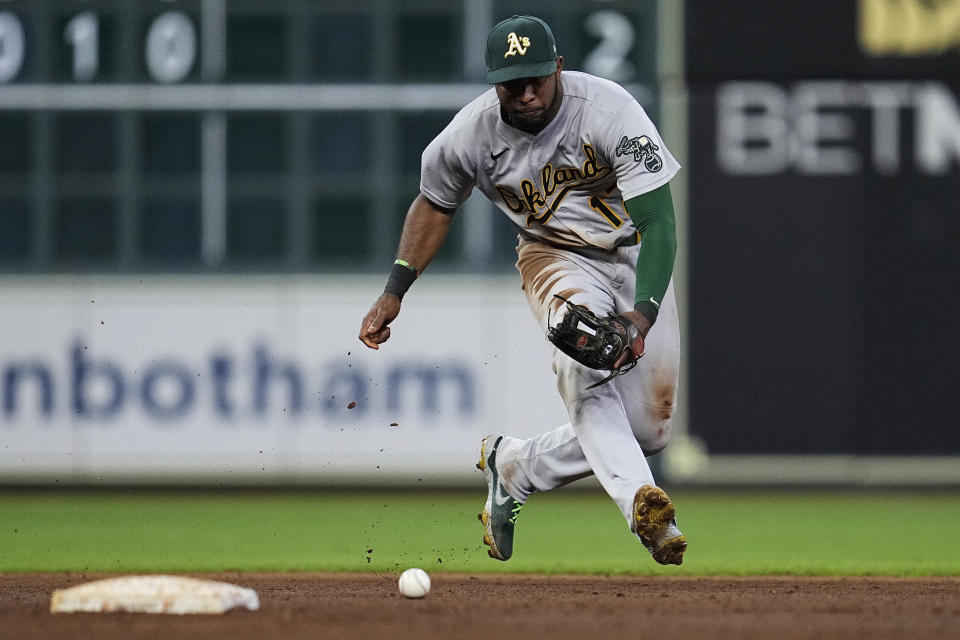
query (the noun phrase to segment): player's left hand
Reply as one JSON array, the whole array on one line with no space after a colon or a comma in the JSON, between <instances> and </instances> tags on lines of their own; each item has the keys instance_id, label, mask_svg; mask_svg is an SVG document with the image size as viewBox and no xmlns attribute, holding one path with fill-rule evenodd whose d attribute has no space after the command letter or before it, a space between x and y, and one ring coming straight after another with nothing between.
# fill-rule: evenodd
<instances>
[{"instance_id":1,"label":"player's left hand","mask_svg":"<svg viewBox=\"0 0 960 640\"><path fill-rule=\"evenodd\" d=\"M631 311L620 314L599 317L585 306L572 303L558 294L556 297L566 302L566 312L560 322L548 328L547 338L560 350L588 368L612 371L609 376L588 386L587 390L593 388L629 371L644 354L644 339L640 326L634 323L641 322L645 330L649 330L649 323L644 319L637 319L639 312Z\"/></svg>"},{"instance_id":2,"label":"player's left hand","mask_svg":"<svg viewBox=\"0 0 960 640\"><path fill-rule=\"evenodd\" d=\"M401 303L396 295L384 293L377 300L365 316L361 324L359 338L367 347L378 350L380 345L389 339L391 332L389 325L399 314Z\"/></svg>"},{"instance_id":3,"label":"player's left hand","mask_svg":"<svg viewBox=\"0 0 960 640\"><path fill-rule=\"evenodd\" d=\"M630 346L630 350L623 353L620 356L614 363L613 368L618 369L642 356L645 348L644 341L652 325L647 317L638 311L623 311L620 316L628 320L636 327L639 332L639 337L634 339Z\"/></svg>"}]
</instances>

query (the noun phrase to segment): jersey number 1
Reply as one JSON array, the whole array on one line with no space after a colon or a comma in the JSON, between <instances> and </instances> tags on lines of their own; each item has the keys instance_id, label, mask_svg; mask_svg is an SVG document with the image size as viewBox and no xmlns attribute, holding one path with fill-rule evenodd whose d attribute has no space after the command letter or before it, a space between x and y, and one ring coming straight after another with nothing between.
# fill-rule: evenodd
<instances>
[{"instance_id":1,"label":"jersey number 1","mask_svg":"<svg viewBox=\"0 0 960 640\"><path fill-rule=\"evenodd\" d=\"M614 228L619 228L623 225L623 220L598 194L594 194L589 200L590 207L601 214ZM613 189L612 187L604 192L607 196Z\"/></svg>"}]
</instances>

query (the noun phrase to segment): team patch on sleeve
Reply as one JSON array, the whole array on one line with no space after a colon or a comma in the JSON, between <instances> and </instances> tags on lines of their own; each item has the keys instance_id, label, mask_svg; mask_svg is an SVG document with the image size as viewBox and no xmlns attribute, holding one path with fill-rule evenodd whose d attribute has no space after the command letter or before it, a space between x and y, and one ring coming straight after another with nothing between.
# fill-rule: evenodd
<instances>
[{"instance_id":1,"label":"team patch on sleeve","mask_svg":"<svg viewBox=\"0 0 960 640\"><path fill-rule=\"evenodd\" d=\"M644 166L649 172L654 173L660 171L663 166L663 161L660 155L655 152L661 148L653 142L653 140L646 136L639 136L631 138L623 135L616 149L616 156L622 156L633 155L634 160L638 163L643 162Z\"/></svg>"}]
</instances>

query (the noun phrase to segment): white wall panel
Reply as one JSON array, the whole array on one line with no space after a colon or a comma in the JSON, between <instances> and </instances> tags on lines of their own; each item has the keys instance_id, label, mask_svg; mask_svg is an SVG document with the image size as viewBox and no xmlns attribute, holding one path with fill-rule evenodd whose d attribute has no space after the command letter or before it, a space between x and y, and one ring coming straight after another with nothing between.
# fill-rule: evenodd
<instances>
[{"instance_id":1,"label":"white wall panel","mask_svg":"<svg viewBox=\"0 0 960 640\"><path fill-rule=\"evenodd\" d=\"M367 350L357 339L361 318L382 287L383 279L322 276L263 278L6 278L0 281L0 475L3 482L150 482L257 483L420 482L434 484L474 478L478 441L491 430L529 436L566 421L550 368L550 349L529 312L517 278L425 277L408 295L391 340L378 351Z\"/></svg>"}]
</instances>

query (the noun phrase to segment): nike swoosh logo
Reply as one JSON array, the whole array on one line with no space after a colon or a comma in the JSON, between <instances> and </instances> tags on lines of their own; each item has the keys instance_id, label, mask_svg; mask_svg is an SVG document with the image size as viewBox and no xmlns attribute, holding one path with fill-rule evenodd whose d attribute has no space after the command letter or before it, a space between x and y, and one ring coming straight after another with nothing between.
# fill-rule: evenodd
<instances>
[{"instance_id":1,"label":"nike swoosh logo","mask_svg":"<svg viewBox=\"0 0 960 640\"><path fill-rule=\"evenodd\" d=\"M507 152L508 149L505 149L500 152L496 154L494 154L491 150L490 155L490 156L492 160L496 160L497 159Z\"/></svg>"},{"instance_id":2,"label":"nike swoosh logo","mask_svg":"<svg viewBox=\"0 0 960 640\"><path fill-rule=\"evenodd\" d=\"M506 504L513 498L503 490L502 486L498 483L496 491L494 495L494 500L498 506L502 506Z\"/></svg>"}]
</instances>

